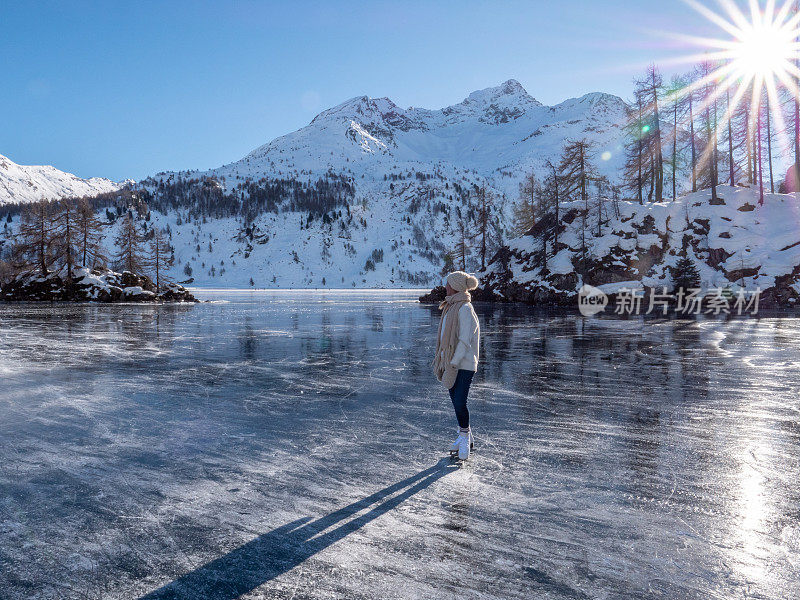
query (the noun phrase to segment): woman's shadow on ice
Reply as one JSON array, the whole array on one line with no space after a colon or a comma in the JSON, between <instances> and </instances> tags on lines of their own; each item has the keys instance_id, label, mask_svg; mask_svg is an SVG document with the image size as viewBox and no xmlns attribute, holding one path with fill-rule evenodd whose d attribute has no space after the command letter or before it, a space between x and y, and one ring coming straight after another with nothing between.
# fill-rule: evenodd
<instances>
[{"instance_id":1,"label":"woman's shadow on ice","mask_svg":"<svg viewBox=\"0 0 800 600\"><path fill-rule=\"evenodd\" d=\"M427 487L456 468L449 459L443 459L435 465L321 518L309 522L309 518L298 519L261 536L219 558L205 564L139 599L142 600L195 599L214 600L233 600L297 566L313 555L361 528L368 523L396 507L405 500ZM370 507L368 511L350 520L346 520Z\"/></svg>"}]
</instances>

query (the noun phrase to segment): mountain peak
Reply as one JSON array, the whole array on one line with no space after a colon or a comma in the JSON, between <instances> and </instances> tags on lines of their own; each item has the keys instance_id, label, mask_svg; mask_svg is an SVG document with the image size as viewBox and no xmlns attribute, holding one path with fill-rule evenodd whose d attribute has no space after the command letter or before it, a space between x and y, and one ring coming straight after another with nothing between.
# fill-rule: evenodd
<instances>
[{"instance_id":1,"label":"mountain peak","mask_svg":"<svg viewBox=\"0 0 800 600\"><path fill-rule=\"evenodd\" d=\"M461 104L490 104L500 101L506 104L512 102L534 103L539 106L541 104L531 97L520 83L513 78L497 86L483 89L472 92Z\"/></svg>"},{"instance_id":2,"label":"mountain peak","mask_svg":"<svg viewBox=\"0 0 800 600\"><path fill-rule=\"evenodd\" d=\"M458 168L477 169L491 175L500 168L522 172L532 169L542 155L560 151L564 140L571 137L590 135L605 146L618 146L619 125L624 119L625 102L613 96L597 93L571 99L553 107L546 107L529 95L519 81L511 78L498 85L473 92L460 103L435 110L411 107L404 110L387 97L357 96L322 112L307 126L258 148L249 154L244 165L234 164L227 169L232 174L243 178L289 169L351 171L359 161L366 160L370 166L383 161L392 168L407 161L430 163L450 160Z\"/></svg>"},{"instance_id":3,"label":"mountain peak","mask_svg":"<svg viewBox=\"0 0 800 600\"><path fill-rule=\"evenodd\" d=\"M500 91L504 94L515 94L519 93L528 95L525 89L517 80L513 79L509 79L500 86L499 85Z\"/></svg>"},{"instance_id":4,"label":"mountain peak","mask_svg":"<svg viewBox=\"0 0 800 600\"><path fill-rule=\"evenodd\" d=\"M615 112L623 114L627 105L623 99L614 95L601 92L592 92L579 97L568 99L552 108L559 111L574 111L582 114L589 110L602 113Z\"/></svg>"},{"instance_id":5,"label":"mountain peak","mask_svg":"<svg viewBox=\"0 0 800 600\"><path fill-rule=\"evenodd\" d=\"M374 98L364 95L352 98L334 107L321 112L311 121L313 123L332 118L336 119L353 120L360 121L364 119L369 120L379 119L388 116L395 116L404 112L390 99L386 97Z\"/></svg>"},{"instance_id":6,"label":"mountain peak","mask_svg":"<svg viewBox=\"0 0 800 600\"><path fill-rule=\"evenodd\" d=\"M333 119L348 121L353 120L365 124L383 122L406 129L419 127L426 128L417 120L420 115L440 112L447 117L458 116L477 116L481 122L500 124L514 120L525 114L528 109L542 106L540 102L530 96L522 85L515 79L510 79L499 85L475 91L459 104L436 111L412 108L403 111L388 97L374 98L364 95L354 97L320 113L311 122L311 124Z\"/></svg>"},{"instance_id":7,"label":"mountain peak","mask_svg":"<svg viewBox=\"0 0 800 600\"><path fill-rule=\"evenodd\" d=\"M493 124L505 123L516 120L523 115L530 109L542 106L540 102L531 97L520 83L513 78L497 86L483 89L472 92L464 101L457 105L443 109L442 113L448 117L455 115L476 115L481 122Z\"/></svg>"}]
</instances>

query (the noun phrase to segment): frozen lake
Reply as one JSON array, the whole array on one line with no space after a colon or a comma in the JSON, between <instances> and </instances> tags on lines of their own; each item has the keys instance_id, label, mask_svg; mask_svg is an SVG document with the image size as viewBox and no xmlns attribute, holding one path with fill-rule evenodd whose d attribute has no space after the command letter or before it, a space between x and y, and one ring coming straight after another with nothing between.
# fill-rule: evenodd
<instances>
[{"instance_id":1,"label":"frozen lake","mask_svg":"<svg viewBox=\"0 0 800 600\"><path fill-rule=\"evenodd\" d=\"M591 598L799 598L800 590L800 320L767 318L711 322L584 320L576 316L550 316L514 306L477 306L483 327L484 362L474 382L470 403L476 440L475 457L461 470L443 458L456 429L447 392L432 378L430 364L438 312L408 292L247 292L201 292L216 302L194 306L0 306L0 598L27 599L440 598L586 599Z\"/></svg>"}]
</instances>

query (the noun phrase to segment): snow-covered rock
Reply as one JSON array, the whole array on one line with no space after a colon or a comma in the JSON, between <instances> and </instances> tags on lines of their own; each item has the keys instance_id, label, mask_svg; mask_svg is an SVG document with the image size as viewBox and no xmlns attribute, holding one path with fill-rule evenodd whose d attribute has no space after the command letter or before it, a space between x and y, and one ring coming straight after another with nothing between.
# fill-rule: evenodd
<instances>
[{"instance_id":1,"label":"snow-covered rock","mask_svg":"<svg viewBox=\"0 0 800 600\"><path fill-rule=\"evenodd\" d=\"M51 166L26 166L17 164L4 156L0 155L0 206L7 203L25 203L44 199L51 200L66 197L94 196L98 194L116 191L123 185L104 178L94 178L84 179L57 169Z\"/></svg>"},{"instance_id":2,"label":"snow-covered rock","mask_svg":"<svg viewBox=\"0 0 800 600\"><path fill-rule=\"evenodd\" d=\"M183 302L197 302L193 295L183 287L172 283L162 286L162 291L158 293L152 280L148 276L139 275L126 271L119 273L110 270L75 268L71 281L61 273L52 272L45 275L37 272L21 275L0 288L0 300L12 302L17 301L68 301L83 302L87 301L102 302L146 302L150 301Z\"/></svg>"},{"instance_id":3,"label":"snow-covered rock","mask_svg":"<svg viewBox=\"0 0 800 600\"><path fill-rule=\"evenodd\" d=\"M800 202L796 195L766 194L764 206L758 206L759 193L756 188L719 186L719 203L711 204L711 190L698 191L671 202L644 204L605 201L598 233L597 204L591 204L584 233L584 205L579 202L564 203L561 207L563 217L557 252L553 256L552 245L548 249L546 263L542 257L543 240L534 227L533 234L516 239L497 255L485 274L485 281L491 290L507 298L537 303L572 302L583 284L588 284L610 292L634 282L653 289L672 288L673 268L685 253L698 267L702 289L761 290L765 305L791 306L800 300L800 230L797 226Z\"/></svg>"}]
</instances>

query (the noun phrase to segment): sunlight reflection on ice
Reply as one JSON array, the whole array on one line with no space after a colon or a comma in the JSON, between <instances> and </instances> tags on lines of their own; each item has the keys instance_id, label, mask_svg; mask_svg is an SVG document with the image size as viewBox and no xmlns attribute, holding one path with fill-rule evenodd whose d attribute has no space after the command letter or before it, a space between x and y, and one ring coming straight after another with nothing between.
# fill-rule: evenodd
<instances>
[{"instance_id":1,"label":"sunlight reflection on ice","mask_svg":"<svg viewBox=\"0 0 800 600\"><path fill-rule=\"evenodd\" d=\"M486 598L614 598L799 597L800 413L800 324L791 319L691 321L585 319L510 306L476 306L483 324L483 361L470 398L477 452L466 467L436 479L393 505L400 488L385 494L386 508L373 512L361 500L433 468L455 433L448 395L430 375L430 357L438 312L407 291L281 292L243 290L202 294L219 301L192 306L0 306L0 588L10 600L37 598L137 598L194 571L201 581L206 563L228 565L263 555L274 562L240 565L252 578L233 586L259 585L244 598L415 597L451 599L455 591ZM282 531L302 518L316 527L298 526L300 539ZM344 528L330 517L351 504Z\"/></svg>"}]
</instances>

